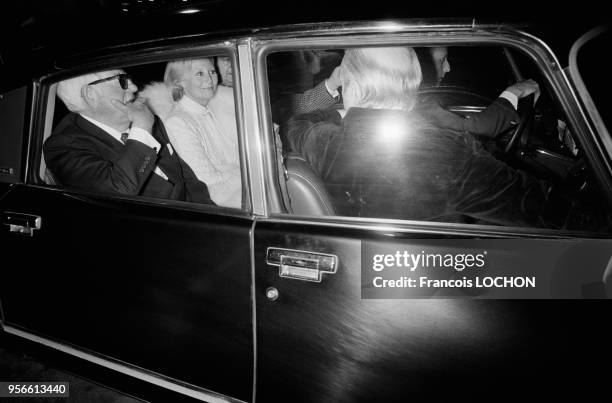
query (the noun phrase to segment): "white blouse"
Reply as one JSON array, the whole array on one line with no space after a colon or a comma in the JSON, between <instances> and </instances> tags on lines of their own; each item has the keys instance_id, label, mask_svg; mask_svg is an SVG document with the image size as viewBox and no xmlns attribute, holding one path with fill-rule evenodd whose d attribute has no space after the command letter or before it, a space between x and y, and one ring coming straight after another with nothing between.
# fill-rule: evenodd
<instances>
[{"instance_id":1,"label":"white blouse","mask_svg":"<svg viewBox=\"0 0 612 403\"><path fill-rule=\"evenodd\" d=\"M191 167L198 179L207 185L212 200L218 205L237 208L241 208L241 200L242 190L240 166L234 110L218 111L214 108L206 108L186 96L182 97L166 120L165 124L171 143L181 158ZM218 113L231 115L221 118L217 117Z\"/></svg>"}]
</instances>

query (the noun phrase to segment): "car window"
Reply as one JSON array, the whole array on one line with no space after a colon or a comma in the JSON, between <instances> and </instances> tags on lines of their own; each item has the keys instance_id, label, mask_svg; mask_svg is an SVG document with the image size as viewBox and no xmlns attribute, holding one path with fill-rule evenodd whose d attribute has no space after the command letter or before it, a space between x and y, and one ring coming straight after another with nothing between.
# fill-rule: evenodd
<instances>
[{"instance_id":1,"label":"car window","mask_svg":"<svg viewBox=\"0 0 612 403\"><path fill-rule=\"evenodd\" d=\"M212 57L174 60L98 71L65 80L51 86L48 114L53 114L45 130L41 176L46 184L84 191L185 201L240 209L244 207L245 191L242 179L231 60L227 55Z\"/></svg>"},{"instance_id":2,"label":"car window","mask_svg":"<svg viewBox=\"0 0 612 403\"><path fill-rule=\"evenodd\" d=\"M455 46L442 49L430 47L351 48L346 50L286 51L271 53L267 56L267 64L272 121L279 130L286 172L287 202L289 212L304 215L328 215L559 229L566 230L608 231L609 219L603 196L564 114L542 75L522 76L527 80L515 85L516 77L521 75L506 48L490 46ZM536 92L540 94L534 107Z\"/></svg>"}]
</instances>

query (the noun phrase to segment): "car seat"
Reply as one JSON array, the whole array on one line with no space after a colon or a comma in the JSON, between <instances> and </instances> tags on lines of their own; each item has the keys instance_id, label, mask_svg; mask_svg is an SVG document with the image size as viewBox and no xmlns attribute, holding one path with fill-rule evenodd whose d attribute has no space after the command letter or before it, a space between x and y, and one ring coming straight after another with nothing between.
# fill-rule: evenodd
<instances>
[{"instance_id":1,"label":"car seat","mask_svg":"<svg viewBox=\"0 0 612 403\"><path fill-rule=\"evenodd\" d=\"M286 196L289 200L288 211L293 214L310 216L335 215L335 211L332 200L329 195L324 184L311 167L309 163L299 154L292 152L286 155L284 159L284 176L286 188Z\"/></svg>"}]
</instances>

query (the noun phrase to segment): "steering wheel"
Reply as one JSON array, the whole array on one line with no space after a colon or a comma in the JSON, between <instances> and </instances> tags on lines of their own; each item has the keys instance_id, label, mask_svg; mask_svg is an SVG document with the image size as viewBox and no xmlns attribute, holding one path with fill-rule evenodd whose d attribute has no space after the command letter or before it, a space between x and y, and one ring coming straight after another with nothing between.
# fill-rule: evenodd
<instances>
[{"instance_id":1,"label":"steering wheel","mask_svg":"<svg viewBox=\"0 0 612 403\"><path fill-rule=\"evenodd\" d=\"M518 109L518 113L520 117L520 121L512 133L510 139L503 149L502 154L508 155L515 150L520 139L520 144L526 145L530 127L533 122L533 118L535 110L534 105L534 94L531 94L519 100Z\"/></svg>"}]
</instances>

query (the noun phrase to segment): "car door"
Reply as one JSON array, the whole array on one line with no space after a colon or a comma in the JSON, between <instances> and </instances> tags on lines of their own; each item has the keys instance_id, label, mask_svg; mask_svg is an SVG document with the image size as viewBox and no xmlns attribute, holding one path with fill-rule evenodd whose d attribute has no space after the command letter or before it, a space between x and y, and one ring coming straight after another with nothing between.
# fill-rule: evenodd
<instances>
[{"instance_id":1,"label":"car door","mask_svg":"<svg viewBox=\"0 0 612 403\"><path fill-rule=\"evenodd\" d=\"M36 175L41 149L44 114L50 82L36 83L33 95L33 125L20 132L18 125L29 113L24 103L14 103L11 110L2 100L3 131L2 156L14 166L27 165L31 171L12 178L1 177L4 194L0 201L2 224L0 239L3 255L0 283L3 331L35 341L118 371L198 399L209 401L250 401L252 397L253 367L250 236L253 220L250 208L233 209L163 200L87 193L45 184ZM29 150L18 148L19 144L31 144ZM8 190L5 182L15 183Z\"/></svg>"},{"instance_id":2,"label":"car door","mask_svg":"<svg viewBox=\"0 0 612 403\"><path fill-rule=\"evenodd\" d=\"M326 402L396 402L466 398L490 398L502 394L520 398L529 387L532 395L555 396L563 392L543 379L544 375L564 384L581 379L575 368L584 369L588 356L607 357L601 350L606 337L596 319L609 313L609 304L593 302L589 307L568 301L537 301L529 299L604 298L609 295L602 278L610 269L610 244L608 235L593 239L588 235L559 231L413 222L369 218L302 215L292 214L282 209L256 222L254 246L257 359L257 399L261 401ZM374 283L376 256L390 256L390 262L398 262L404 251L412 255L470 253L485 255L487 269L493 277L532 273L541 289L505 288L437 290L425 287L395 289L377 294ZM283 43L276 41L267 48L262 43L254 50L261 70L265 69L265 52L294 47L302 50L306 44L319 48L369 44L384 43L380 36L358 36L353 42L335 37L326 42L322 38L326 32L319 32L320 38L301 38ZM265 72L259 72L262 111L265 142L273 143L271 114L264 106L274 102L268 98ZM429 273L429 278L470 280L472 275L467 270L451 274ZM276 161L273 147L268 147L267 157L273 167ZM283 194L282 188L271 194L278 199ZM387 274L392 268L393 263L382 271ZM557 72L554 80L562 79Z\"/></svg>"}]
</instances>

